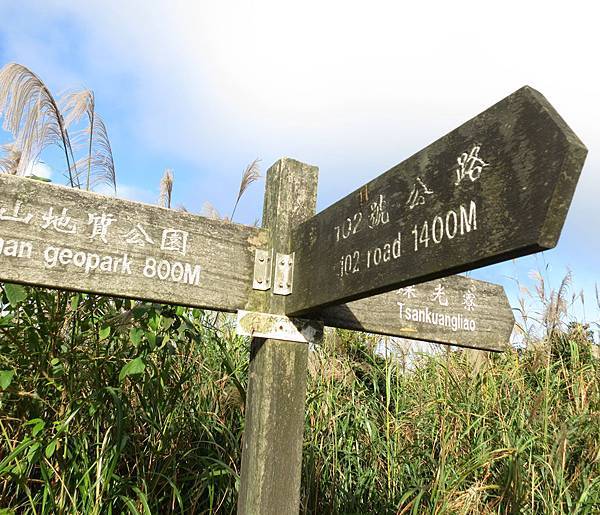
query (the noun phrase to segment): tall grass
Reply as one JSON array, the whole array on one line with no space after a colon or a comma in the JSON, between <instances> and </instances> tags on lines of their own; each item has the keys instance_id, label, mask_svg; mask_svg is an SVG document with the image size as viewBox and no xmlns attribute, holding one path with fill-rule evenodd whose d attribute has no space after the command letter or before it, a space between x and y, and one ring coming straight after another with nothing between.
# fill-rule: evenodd
<instances>
[{"instance_id":1,"label":"tall grass","mask_svg":"<svg viewBox=\"0 0 600 515\"><path fill-rule=\"evenodd\" d=\"M591 355L590 343L576 333L560 333L551 343L561 352L548 359L536 353L507 353L492 357L484 367L475 373L466 353L426 357L411 374L403 373L401 363L373 359L369 346L357 341L354 335L341 335L341 341L353 359L340 359L331 348L321 348L315 353L306 439L304 495L305 511L315 513L591 513L600 509L600 368Z\"/></svg>"},{"instance_id":2,"label":"tall grass","mask_svg":"<svg viewBox=\"0 0 600 515\"><path fill-rule=\"evenodd\" d=\"M0 320L0 369L14 373L0 400L0 506L9 506L17 512L38 513L138 513L213 511L235 504L239 441L243 419L235 375L244 375L247 358L244 341L228 334L226 349L217 331L205 327L205 315L199 311L39 290L31 292Z\"/></svg>"},{"instance_id":3,"label":"tall grass","mask_svg":"<svg viewBox=\"0 0 600 515\"><path fill-rule=\"evenodd\" d=\"M234 513L238 486L249 342L234 335L228 317L221 317L217 327L211 325L212 313L83 295L5 286L0 301L0 506L17 513ZM597 513L600 508L600 364L592 357L589 336L581 325L555 330L537 350L492 356L476 371L465 352L423 357L417 367L407 374L402 363L374 356L374 339L354 333L333 330L311 355L305 429L301 512L311 513Z\"/></svg>"}]
</instances>

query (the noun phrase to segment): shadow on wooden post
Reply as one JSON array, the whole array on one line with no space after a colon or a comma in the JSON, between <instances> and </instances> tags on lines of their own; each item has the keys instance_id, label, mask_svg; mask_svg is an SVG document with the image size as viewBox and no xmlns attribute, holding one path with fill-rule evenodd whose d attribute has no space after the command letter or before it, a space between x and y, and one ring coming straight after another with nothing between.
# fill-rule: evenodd
<instances>
[{"instance_id":1,"label":"shadow on wooden post","mask_svg":"<svg viewBox=\"0 0 600 515\"><path fill-rule=\"evenodd\" d=\"M303 435L305 411L308 350L308 344L269 339L254 338L252 342L246 408L246 424L243 439L241 480L237 513L257 515L274 515L297 514L299 510ZM291 229L315 214L316 206L318 168L285 158L278 161L268 170L263 215L263 226L269 229L269 246L276 253L289 253ZM268 313L284 314L286 296L254 291L246 309Z\"/></svg>"}]
</instances>

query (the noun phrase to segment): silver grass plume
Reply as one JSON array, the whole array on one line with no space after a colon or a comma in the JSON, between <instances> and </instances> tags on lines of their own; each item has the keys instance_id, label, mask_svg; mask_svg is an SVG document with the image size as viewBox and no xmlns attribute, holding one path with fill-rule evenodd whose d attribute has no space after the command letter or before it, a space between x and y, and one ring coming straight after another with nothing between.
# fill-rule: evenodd
<instances>
[{"instance_id":1,"label":"silver grass plume","mask_svg":"<svg viewBox=\"0 0 600 515\"><path fill-rule=\"evenodd\" d=\"M46 146L56 144L64 151L71 186L79 186L76 175L76 166L68 133L57 102L41 79L27 68L17 63L9 63L0 70L0 116L4 116L3 128L13 134L16 148L21 154L16 173L22 176L30 162L34 161Z\"/></svg>"},{"instance_id":2,"label":"silver grass plume","mask_svg":"<svg viewBox=\"0 0 600 515\"><path fill-rule=\"evenodd\" d=\"M172 169L166 168L160 183L160 194L158 204L163 207L171 208L172 194L174 180L173 173Z\"/></svg>"},{"instance_id":3,"label":"silver grass plume","mask_svg":"<svg viewBox=\"0 0 600 515\"><path fill-rule=\"evenodd\" d=\"M203 216L207 218L218 220L222 218L221 217L217 209L209 201L205 201L202 207L201 214Z\"/></svg>"},{"instance_id":4,"label":"silver grass plume","mask_svg":"<svg viewBox=\"0 0 600 515\"><path fill-rule=\"evenodd\" d=\"M9 174L16 175L18 170L21 159L22 153L18 148L15 143L9 143L0 146L0 149L2 149L2 155L0 155L0 173L5 173Z\"/></svg>"},{"instance_id":5,"label":"silver grass plume","mask_svg":"<svg viewBox=\"0 0 600 515\"><path fill-rule=\"evenodd\" d=\"M567 292L572 283L572 274L569 269L563 278L557 291L551 291L548 305L547 306L544 315L546 326L550 328L550 334L554 333L567 312L567 305L566 298Z\"/></svg>"},{"instance_id":6,"label":"silver grass plume","mask_svg":"<svg viewBox=\"0 0 600 515\"><path fill-rule=\"evenodd\" d=\"M112 150L108 136L106 127L102 119L97 114L94 120L94 127L93 131L95 135L95 151L92 157L91 175L94 179L94 183L104 183L112 186L116 194L117 185L116 178L116 174L112 152Z\"/></svg>"},{"instance_id":7,"label":"silver grass plume","mask_svg":"<svg viewBox=\"0 0 600 515\"><path fill-rule=\"evenodd\" d=\"M230 218L232 221L239 202L244 193L250 184L254 182L260 178L260 169L259 167L260 159L256 158L253 162L248 165L243 173L239 191L232 213Z\"/></svg>"},{"instance_id":8,"label":"silver grass plume","mask_svg":"<svg viewBox=\"0 0 600 515\"><path fill-rule=\"evenodd\" d=\"M87 127L77 135L85 139L87 148L87 155L76 163L81 172L86 171L85 186L88 191L98 184L105 184L112 187L116 195L116 175L112 151L105 124L95 110L95 99L93 91L85 89L66 94L62 103L62 109L65 114L65 126L70 127L72 123L76 123L85 115L88 121Z\"/></svg>"},{"instance_id":9,"label":"silver grass plume","mask_svg":"<svg viewBox=\"0 0 600 515\"><path fill-rule=\"evenodd\" d=\"M530 278L536 281L535 288L536 288L537 298L540 302L542 306L542 310L539 314L542 318L537 322L541 322L545 328L548 338L554 333L560 325L567 311L567 296L568 290L572 283L572 275L571 271L567 271L560 284L558 290L546 286L543 276L539 271L534 270L529 273Z\"/></svg>"}]
</instances>

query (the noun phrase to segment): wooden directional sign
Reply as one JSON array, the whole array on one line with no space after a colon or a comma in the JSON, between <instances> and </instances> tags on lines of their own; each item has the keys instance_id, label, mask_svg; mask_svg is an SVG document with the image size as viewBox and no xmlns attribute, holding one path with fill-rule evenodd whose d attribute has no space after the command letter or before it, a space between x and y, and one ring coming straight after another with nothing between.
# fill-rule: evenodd
<instances>
[{"instance_id":1,"label":"wooden directional sign","mask_svg":"<svg viewBox=\"0 0 600 515\"><path fill-rule=\"evenodd\" d=\"M294 292L286 302L286 313L293 315L305 314L326 306L356 299L555 247L587 152L585 147L543 96L529 87L524 87L298 227L292 235L292 247L295 252Z\"/></svg>"},{"instance_id":2,"label":"wooden directional sign","mask_svg":"<svg viewBox=\"0 0 600 515\"><path fill-rule=\"evenodd\" d=\"M507 349L514 324L514 316L502 286L457 275L408 287L341 305L326 308L317 315L327 326L382 334L492 351L502 351Z\"/></svg>"},{"instance_id":3,"label":"wooden directional sign","mask_svg":"<svg viewBox=\"0 0 600 515\"><path fill-rule=\"evenodd\" d=\"M244 310L252 285L255 249L266 244L266 233L260 229L200 217L185 213L48 184L30 179L0 174L0 280L71 290L75 290L228 311Z\"/></svg>"}]
</instances>

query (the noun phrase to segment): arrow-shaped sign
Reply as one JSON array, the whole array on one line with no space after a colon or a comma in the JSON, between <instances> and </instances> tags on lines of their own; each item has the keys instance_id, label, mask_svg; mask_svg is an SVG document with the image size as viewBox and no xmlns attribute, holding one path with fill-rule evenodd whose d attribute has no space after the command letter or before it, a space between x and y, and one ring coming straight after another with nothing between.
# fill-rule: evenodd
<instances>
[{"instance_id":1,"label":"arrow-shaped sign","mask_svg":"<svg viewBox=\"0 0 600 515\"><path fill-rule=\"evenodd\" d=\"M214 220L164 208L123 200L0 173L0 280L57 288L229 311L245 308L252 285L255 250L266 245L267 234L261 229Z\"/></svg>"},{"instance_id":2,"label":"arrow-shaped sign","mask_svg":"<svg viewBox=\"0 0 600 515\"><path fill-rule=\"evenodd\" d=\"M507 350L514 325L514 315L502 286L456 275L351 302L347 304L326 308L317 315L327 326L355 330L492 351Z\"/></svg>"},{"instance_id":3,"label":"arrow-shaped sign","mask_svg":"<svg viewBox=\"0 0 600 515\"><path fill-rule=\"evenodd\" d=\"M586 148L542 95L529 87L524 87L306 222L293 232L292 247L295 252L294 293L287 299L286 312L291 315L302 315L326 307L555 247L587 152Z\"/></svg>"}]
</instances>

